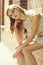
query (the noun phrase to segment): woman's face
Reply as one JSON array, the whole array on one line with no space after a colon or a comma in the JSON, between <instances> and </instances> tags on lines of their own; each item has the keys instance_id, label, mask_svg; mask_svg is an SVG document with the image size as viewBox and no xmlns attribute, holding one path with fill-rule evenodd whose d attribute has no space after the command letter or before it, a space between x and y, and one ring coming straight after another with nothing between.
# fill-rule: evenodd
<instances>
[{"instance_id":1,"label":"woman's face","mask_svg":"<svg viewBox=\"0 0 43 65\"><path fill-rule=\"evenodd\" d=\"M15 23L14 24L15 30L16 28L20 30L20 28L21 30L23 26L23 22L25 18L25 15L18 9L9 9L8 12L8 16L13 19L15 19ZM12 20L12 22L13 22L13 21Z\"/></svg>"},{"instance_id":2,"label":"woman's face","mask_svg":"<svg viewBox=\"0 0 43 65\"><path fill-rule=\"evenodd\" d=\"M20 19L20 11L16 9L10 9L12 10L8 10L8 16L14 19Z\"/></svg>"},{"instance_id":3,"label":"woman's face","mask_svg":"<svg viewBox=\"0 0 43 65\"><path fill-rule=\"evenodd\" d=\"M15 22L13 27L16 29L20 30L22 28L22 24L23 22L21 18L20 20L21 16L21 12L20 11L16 9L11 9L13 10L8 10L8 16L14 20L11 22Z\"/></svg>"}]
</instances>

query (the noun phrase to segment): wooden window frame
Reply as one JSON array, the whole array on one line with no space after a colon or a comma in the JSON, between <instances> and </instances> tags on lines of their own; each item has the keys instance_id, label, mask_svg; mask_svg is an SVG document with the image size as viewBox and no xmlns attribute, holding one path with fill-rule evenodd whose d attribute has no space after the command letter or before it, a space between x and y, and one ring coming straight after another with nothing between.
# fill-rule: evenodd
<instances>
[{"instance_id":1,"label":"wooden window frame","mask_svg":"<svg viewBox=\"0 0 43 65\"><path fill-rule=\"evenodd\" d=\"M9 0L9 4L10 6L13 2L13 0Z\"/></svg>"},{"instance_id":2,"label":"wooden window frame","mask_svg":"<svg viewBox=\"0 0 43 65\"><path fill-rule=\"evenodd\" d=\"M2 25L4 25L4 0L2 0Z\"/></svg>"},{"instance_id":3,"label":"wooden window frame","mask_svg":"<svg viewBox=\"0 0 43 65\"><path fill-rule=\"evenodd\" d=\"M20 0L20 6L23 8L27 9L27 0Z\"/></svg>"}]
</instances>

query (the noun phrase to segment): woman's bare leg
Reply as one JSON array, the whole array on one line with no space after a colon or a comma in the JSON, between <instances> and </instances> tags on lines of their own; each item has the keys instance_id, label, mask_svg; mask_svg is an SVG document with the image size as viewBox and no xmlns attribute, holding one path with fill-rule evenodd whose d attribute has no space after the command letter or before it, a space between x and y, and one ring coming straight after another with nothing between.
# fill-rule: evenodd
<instances>
[{"instance_id":1,"label":"woman's bare leg","mask_svg":"<svg viewBox=\"0 0 43 65\"><path fill-rule=\"evenodd\" d=\"M22 51L17 55L16 59L17 58L18 65L26 65L25 62L24 56L22 52Z\"/></svg>"},{"instance_id":2,"label":"woman's bare leg","mask_svg":"<svg viewBox=\"0 0 43 65\"><path fill-rule=\"evenodd\" d=\"M37 65L36 61L33 55L32 54L33 51L43 48L43 45L41 45L36 42L34 44L30 44L22 49L22 51L26 60L28 65Z\"/></svg>"},{"instance_id":3,"label":"woman's bare leg","mask_svg":"<svg viewBox=\"0 0 43 65\"><path fill-rule=\"evenodd\" d=\"M33 53L28 52L30 53L24 53L27 54L23 56L25 56L25 61L27 65L37 65L36 61L33 55L31 54Z\"/></svg>"}]
</instances>

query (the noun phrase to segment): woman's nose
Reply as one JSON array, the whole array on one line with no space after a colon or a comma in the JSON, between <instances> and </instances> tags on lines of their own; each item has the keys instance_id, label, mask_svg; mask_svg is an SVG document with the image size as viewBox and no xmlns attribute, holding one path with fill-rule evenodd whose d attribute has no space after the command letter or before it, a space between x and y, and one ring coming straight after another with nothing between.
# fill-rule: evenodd
<instances>
[{"instance_id":1,"label":"woman's nose","mask_svg":"<svg viewBox=\"0 0 43 65\"><path fill-rule=\"evenodd\" d=\"M15 18L17 17L17 13L12 14L16 17Z\"/></svg>"}]
</instances>

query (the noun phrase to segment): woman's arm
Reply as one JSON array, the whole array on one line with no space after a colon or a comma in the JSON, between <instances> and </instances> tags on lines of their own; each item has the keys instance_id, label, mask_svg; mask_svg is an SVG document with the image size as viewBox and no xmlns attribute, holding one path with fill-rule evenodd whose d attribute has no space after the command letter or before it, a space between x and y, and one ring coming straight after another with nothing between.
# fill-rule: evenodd
<instances>
[{"instance_id":1,"label":"woman's arm","mask_svg":"<svg viewBox=\"0 0 43 65\"><path fill-rule=\"evenodd\" d=\"M32 41L36 34L38 29L40 17L40 15L35 15L34 17L33 15L32 26L31 33L25 42L24 41L20 47L20 49L27 45Z\"/></svg>"},{"instance_id":2,"label":"woman's arm","mask_svg":"<svg viewBox=\"0 0 43 65\"><path fill-rule=\"evenodd\" d=\"M23 46L24 47L30 43L32 41L36 34L38 29L40 17L40 15L35 15L34 17L33 15L32 26L31 33L25 42L21 43L23 44L19 46L16 50L15 56L16 55L22 50Z\"/></svg>"},{"instance_id":3,"label":"woman's arm","mask_svg":"<svg viewBox=\"0 0 43 65\"><path fill-rule=\"evenodd\" d=\"M36 34L38 29L40 17L40 15L35 15L34 17L33 15L32 26L31 33L27 39L22 45L22 46L25 45L23 46L28 45L28 43L30 43L32 41Z\"/></svg>"},{"instance_id":4,"label":"woman's arm","mask_svg":"<svg viewBox=\"0 0 43 65\"><path fill-rule=\"evenodd\" d=\"M24 30L18 31L16 28L15 33L16 39L18 43L18 45L21 45L24 37Z\"/></svg>"}]
</instances>

